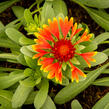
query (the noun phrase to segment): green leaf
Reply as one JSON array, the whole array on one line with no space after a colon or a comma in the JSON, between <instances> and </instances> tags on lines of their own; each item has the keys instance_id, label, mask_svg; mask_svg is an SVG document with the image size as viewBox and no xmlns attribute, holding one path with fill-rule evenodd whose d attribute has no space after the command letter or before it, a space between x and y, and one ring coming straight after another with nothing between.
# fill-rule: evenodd
<instances>
[{"instance_id":1,"label":"green leaf","mask_svg":"<svg viewBox=\"0 0 109 109\"><path fill-rule=\"evenodd\" d=\"M102 86L109 86L109 77L104 77L96 80L92 83L93 85Z\"/></svg>"},{"instance_id":2,"label":"green leaf","mask_svg":"<svg viewBox=\"0 0 109 109\"><path fill-rule=\"evenodd\" d=\"M55 99L54 99L57 104L64 104L66 102L70 101L72 99L81 92L89 86L102 72L109 64L109 63L95 70L88 73L86 79L85 80L78 83L78 84L75 82L71 83L67 86L64 88L59 92L58 93L55 97Z\"/></svg>"},{"instance_id":3,"label":"green leaf","mask_svg":"<svg viewBox=\"0 0 109 109\"><path fill-rule=\"evenodd\" d=\"M11 59L16 60L17 56L11 53L1 53L0 56L0 58L7 59Z\"/></svg>"},{"instance_id":4,"label":"green leaf","mask_svg":"<svg viewBox=\"0 0 109 109\"><path fill-rule=\"evenodd\" d=\"M6 9L16 2L20 1L18 0L9 0L11 1L7 1L0 3L0 13L1 13Z\"/></svg>"},{"instance_id":5,"label":"green leaf","mask_svg":"<svg viewBox=\"0 0 109 109\"><path fill-rule=\"evenodd\" d=\"M25 102L25 104L33 104L34 103L34 99L37 93L37 91L32 91L29 95Z\"/></svg>"},{"instance_id":6,"label":"green leaf","mask_svg":"<svg viewBox=\"0 0 109 109\"><path fill-rule=\"evenodd\" d=\"M87 46L85 46L85 49L81 50L82 53L89 52L91 52L97 49L97 47L98 47L96 42L92 41L94 42L92 42Z\"/></svg>"},{"instance_id":7,"label":"green leaf","mask_svg":"<svg viewBox=\"0 0 109 109\"><path fill-rule=\"evenodd\" d=\"M27 80L23 80L25 81L20 82L20 84L16 90L12 98L12 107L15 108L21 107L24 103L29 95L29 94L33 89L33 87L27 84L26 83L26 86L24 82Z\"/></svg>"},{"instance_id":8,"label":"green leaf","mask_svg":"<svg viewBox=\"0 0 109 109\"><path fill-rule=\"evenodd\" d=\"M99 52L94 56L92 57L97 61L95 62L90 62L91 64L91 66L95 66L101 64L107 60L108 58L109 57L105 54L101 52ZM88 67L88 66L84 59L80 56L77 57L77 58L81 64L81 67Z\"/></svg>"},{"instance_id":9,"label":"green leaf","mask_svg":"<svg viewBox=\"0 0 109 109\"><path fill-rule=\"evenodd\" d=\"M108 57L105 53L99 52L93 57L96 61L97 62L91 62L91 66L95 66L99 64L101 64L107 60L108 58Z\"/></svg>"},{"instance_id":10,"label":"green leaf","mask_svg":"<svg viewBox=\"0 0 109 109\"><path fill-rule=\"evenodd\" d=\"M13 6L12 9L14 13L17 18L22 18L21 21L21 22L24 26L26 23L23 17L24 15L24 11L25 9L23 7L19 6Z\"/></svg>"},{"instance_id":11,"label":"green leaf","mask_svg":"<svg viewBox=\"0 0 109 109\"><path fill-rule=\"evenodd\" d=\"M1 21L0 22L0 28L1 26L0 31L0 38L5 38L6 36L5 31L5 27Z\"/></svg>"},{"instance_id":12,"label":"green leaf","mask_svg":"<svg viewBox=\"0 0 109 109\"><path fill-rule=\"evenodd\" d=\"M26 78L24 77L26 76L22 73L24 72L21 73L7 76L1 76L0 79L0 89L5 89L13 85L22 79ZM21 72L21 71L20 70L20 72Z\"/></svg>"},{"instance_id":13,"label":"green leaf","mask_svg":"<svg viewBox=\"0 0 109 109\"><path fill-rule=\"evenodd\" d=\"M71 108L74 109L83 109L81 105L78 101L78 99L77 101L76 99L72 101L71 104Z\"/></svg>"},{"instance_id":14,"label":"green leaf","mask_svg":"<svg viewBox=\"0 0 109 109\"><path fill-rule=\"evenodd\" d=\"M41 20L40 24L42 25L43 24L48 24L48 19L51 19L52 21L53 17L55 17L54 11L52 7L52 2L48 2L46 1L43 6L41 14Z\"/></svg>"},{"instance_id":15,"label":"green leaf","mask_svg":"<svg viewBox=\"0 0 109 109\"><path fill-rule=\"evenodd\" d=\"M103 72L103 74L109 74L109 69L105 69Z\"/></svg>"},{"instance_id":16,"label":"green leaf","mask_svg":"<svg viewBox=\"0 0 109 109\"><path fill-rule=\"evenodd\" d=\"M25 59L28 66L33 69L36 69L37 65L36 59L33 59L27 56L24 56Z\"/></svg>"},{"instance_id":17,"label":"green leaf","mask_svg":"<svg viewBox=\"0 0 109 109\"><path fill-rule=\"evenodd\" d=\"M32 15L29 9L25 9L24 13L24 17L27 23L28 24L33 23L34 25L34 19L33 21Z\"/></svg>"},{"instance_id":18,"label":"green leaf","mask_svg":"<svg viewBox=\"0 0 109 109\"><path fill-rule=\"evenodd\" d=\"M4 90L0 90L0 104L2 109L12 109L11 101L12 97L13 93L12 95L12 92Z\"/></svg>"},{"instance_id":19,"label":"green leaf","mask_svg":"<svg viewBox=\"0 0 109 109\"><path fill-rule=\"evenodd\" d=\"M25 37L22 33L17 30L13 28L7 28L6 30L6 34L7 34L9 38L18 44L19 43L19 39L22 37Z\"/></svg>"},{"instance_id":20,"label":"green leaf","mask_svg":"<svg viewBox=\"0 0 109 109\"><path fill-rule=\"evenodd\" d=\"M107 49L102 52L109 56L109 48L107 48Z\"/></svg>"},{"instance_id":21,"label":"green leaf","mask_svg":"<svg viewBox=\"0 0 109 109\"><path fill-rule=\"evenodd\" d=\"M75 2L76 1L90 7L103 8L109 8L109 6L108 3L109 5L109 0L102 0L104 1L98 0L71 0Z\"/></svg>"},{"instance_id":22,"label":"green leaf","mask_svg":"<svg viewBox=\"0 0 109 109\"><path fill-rule=\"evenodd\" d=\"M93 109L109 109L109 93L107 93L104 97L99 100L92 108Z\"/></svg>"},{"instance_id":23,"label":"green leaf","mask_svg":"<svg viewBox=\"0 0 109 109\"><path fill-rule=\"evenodd\" d=\"M34 54L34 53L29 50L27 46L23 46L23 48L22 46L20 50L21 52L21 53L27 56L32 58Z\"/></svg>"},{"instance_id":24,"label":"green leaf","mask_svg":"<svg viewBox=\"0 0 109 109\"><path fill-rule=\"evenodd\" d=\"M97 45L98 45L104 41L108 39L109 39L109 32L105 32L97 36L94 40L95 43L96 41Z\"/></svg>"},{"instance_id":25,"label":"green leaf","mask_svg":"<svg viewBox=\"0 0 109 109\"><path fill-rule=\"evenodd\" d=\"M50 96L48 96L44 104L41 109L56 109L56 107Z\"/></svg>"},{"instance_id":26,"label":"green leaf","mask_svg":"<svg viewBox=\"0 0 109 109\"><path fill-rule=\"evenodd\" d=\"M48 80L44 79L42 81L41 87L36 96L35 95L34 105L36 109L40 109L42 107L46 100L48 93L49 85Z\"/></svg>"},{"instance_id":27,"label":"green leaf","mask_svg":"<svg viewBox=\"0 0 109 109\"><path fill-rule=\"evenodd\" d=\"M95 22L103 28L108 31L109 29L109 14L103 12L99 10L88 8L84 6L83 6L92 18Z\"/></svg>"},{"instance_id":28,"label":"green leaf","mask_svg":"<svg viewBox=\"0 0 109 109\"><path fill-rule=\"evenodd\" d=\"M18 58L17 56L17 61L23 65L26 65L27 66L25 59L23 54L19 54Z\"/></svg>"},{"instance_id":29,"label":"green leaf","mask_svg":"<svg viewBox=\"0 0 109 109\"><path fill-rule=\"evenodd\" d=\"M15 68L10 68L0 67L0 71L17 71L15 70L23 71L23 70Z\"/></svg>"},{"instance_id":30,"label":"green leaf","mask_svg":"<svg viewBox=\"0 0 109 109\"><path fill-rule=\"evenodd\" d=\"M22 45L30 45L35 44L34 40L30 39L26 37L22 37L19 39L19 43Z\"/></svg>"},{"instance_id":31,"label":"green leaf","mask_svg":"<svg viewBox=\"0 0 109 109\"><path fill-rule=\"evenodd\" d=\"M62 0L54 0L53 3L53 8L55 15L56 16L61 13L63 13L64 16L67 16L68 12L67 11L67 7L64 1Z\"/></svg>"},{"instance_id":32,"label":"green leaf","mask_svg":"<svg viewBox=\"0 0 109 109\"><path fill-rule=\"evenodd\" d=\"M20 47L20 46L13 42L9 39L0 39L0 47L11 48L15 48L19 49Z\"/></svg>"}]
</instances>

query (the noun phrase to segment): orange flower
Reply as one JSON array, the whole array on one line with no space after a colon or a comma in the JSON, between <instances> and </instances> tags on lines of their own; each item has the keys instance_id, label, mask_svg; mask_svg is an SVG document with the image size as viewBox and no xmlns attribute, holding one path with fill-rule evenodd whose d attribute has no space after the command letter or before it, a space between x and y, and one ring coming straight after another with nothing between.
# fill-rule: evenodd
<instances>
[{"instance_id":1,"label":"orange flower","mask_svg":"<svg viewBox=\"0 0 109 109\"><path fill-rule=\"evenodd\" d=\"M74 58L75 54L82 56L84 60L85 60L89 67L91 67L90 61L91 61L95 62L96 60L92 58L97 52L78 53L76 51L76 45L82 42L89 41L92 36L92 34L88 34L88 30L86 29L84 33L83 33L81 37L76 43L72 44L72 41L71 41L73 37L74 36L81 31L82 31L82 28L77 28L77 24L76 22L73 26L73 18L71 18L68 22L68 18L67 16L64 20L61 18L59 18L59 26L56 18L54 18L52 22L50 19L48 21L49 25L43 25L43 29L39 28L38 29L39 32L38 33L36 32L34 33L37 38L36 40L35 38L36 45L33 45L33 50L37 51L38 53L32 57L35 58L39 58L38 61L38 65L41 65L41 70L45 71L43 72L48 72L48 76L47 76L49 79L56 78L56 81L60 81L58 82L62 83L62 76L63 78L62 71L62 64L65 63L67 64L69 61L72 74L71 79L72 77L72 81L75 80L76 80L77 83L79 80L79 75L85 77L87 76L80 70L80 69L76 67L72 64L71 59ZM71 29L71 34L69 37L68 33ZM59 27L61 28L61 32L60 33Z\"/></svg>"}]
</instances>

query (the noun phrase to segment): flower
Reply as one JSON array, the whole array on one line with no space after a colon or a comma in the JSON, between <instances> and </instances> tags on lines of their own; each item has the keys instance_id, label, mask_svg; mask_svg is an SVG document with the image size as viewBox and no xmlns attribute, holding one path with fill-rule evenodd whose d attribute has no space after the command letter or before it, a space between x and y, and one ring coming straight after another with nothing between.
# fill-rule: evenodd
<instances>
[{"instance_id":1,"label":"flower","mask_svg":"<svg viewBox=\"0 0 109 109\"><path fill-rule=\"evenodd\" d=\"M55 17L52 22L50 19L48 21L49 25L43 25L43 29L39 28L38 29L39 32L36 32L34 33L37 38L36 40L35 38L36 45L33 45L33 50L39 52L32 57L35 58L39 58L38 61L38 65L41 65L41 70L45 71L43 72L48 72L48 76L47 76L49 79L56 78L56 81L60 81L58 82L62 83L62 76L63 78L62 69L62 64L65 63L69 63L71 69L72 75L71 77L73 82L75 79L77 83L79 80L79 75L85 77L87 76L78 68L73 65L71 61L75 56L76 55L80 55L85 60L89 67L91 67L90 61L91 61L95 62L96 60L92 57L98 52L94 52L80 53L76 52L76 45L82 43L80 42L90 41L90 39L92 36L92 34L88 34L88 30L86 29L82 35L79 40L77 40L73 45L72 40L76 34L83 30L83 28L77 28L77 24L76 22L73 26L73 18L70 18L70 20L68 20L68 17L65 17L65 19L59 18L59 25L57 20ZM69 35L67 34L72 33Z\"/></svg>"}]
</instances>

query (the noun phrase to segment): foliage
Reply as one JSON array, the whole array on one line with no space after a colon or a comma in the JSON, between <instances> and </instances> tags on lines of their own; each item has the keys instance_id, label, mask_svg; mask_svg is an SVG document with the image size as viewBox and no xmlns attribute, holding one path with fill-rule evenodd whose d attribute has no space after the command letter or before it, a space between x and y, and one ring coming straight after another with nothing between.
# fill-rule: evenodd
<instances>
[{"instance_id":1,"label":"foliage","mask_svg":"<svg viewBox=\"0 0 109 109\"><path fill-rule=\"evenodd\" d=\"M15 15L17 19L4 26L4 25L0 20L0 47L7 48L11 51L9 52L0 51L0 61L6 62L13 63L24 66L20 68L10 68L0 67L0 109L14 109L14 108L18 109L27 104L34 104L35 109L56 109L55 103L62 104L67 102L72 99L84 90L90 85L109 86L109 77L105 77L98 79L96 78L101 74L109 74L109 68L108 70L109 63L106 64L94 70L90 71L90 69L86 70L87 66L84 60L79 57L75 58L73 61L77 67L82 68L83 72L88 72L86 79L81 78L81 81L78 83L74 82L72 83L71 81L69 68L63 64L64 76L62 84L63 88L59 91L55 97L53 92L49 92L49 81L47 78L47 73L40 70L40 66L37 64L37 60L32 59L33 55L37 53L31 48L35 43L33 39L29 36L29 37L20 32L19 28L23 27L27 31L27 35L35 35L34 32L37 32L37 28L43 26L43 24L48 24L48 19L53 20L53 17L61 17L63 18L68 15L66 3L62 0L46 0L43 5L39 5L43 0L36 1L33 5L26 9L20 6L12 6L12 10ZM96 0L92 1L82 0L71 0L83 7L96 22L102 27L106 30L109 31L109 22L108 14L103 10L97 10L87 7L87 6L99 8L109 8L108 4L109 0L105 1ZM104 32L96 37L97 38L92 37L92 42L82 43L78 48L82 53L91 51L96 50L100 44L108 43L109 36L109 32ZM96 61L95 63L91 63L92 66L98 66L103 63L108 59L109 53L109 49L105 49L103 52L99 52L95 57ZM109 97L107 93L104 97L93 106L93 109L97 109L104 108L108 109L108 99ZM11 6L11 5L20 0L12 0L0 3L0 13L4 11L7 8ZM77 100L73 100L71 104L71 108L82 109L82 107ZM37 4L37 9L31 12L31 8ZM54 85L59 85L53 78L52 83ZM88 27L83 24L80 24L84 29ZM101 105L103 101L104 105Z\"/></svg>"}]
</instances>

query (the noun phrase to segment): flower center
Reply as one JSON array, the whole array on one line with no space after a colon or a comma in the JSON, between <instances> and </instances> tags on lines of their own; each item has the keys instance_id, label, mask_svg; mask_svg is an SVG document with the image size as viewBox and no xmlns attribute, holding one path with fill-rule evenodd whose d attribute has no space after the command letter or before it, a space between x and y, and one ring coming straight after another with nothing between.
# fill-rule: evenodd
<instances>
[{"instance_id":1,"label":"flower center","mask_svg":"<svg viewBox=\"0 0 109 109\"><path fill-rule=\"evenodd\" d=\"M75 53L75 49L70 40L60 39L62 40L60 40L56 42L55 43L53 49L52 47L52 52L54 55L55 59L56 59L61 62L65 61L63 62L65 62L69 60L73 57Z\"/></svg>"}]
</instances>

